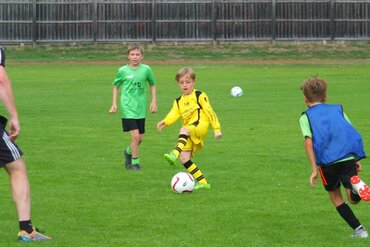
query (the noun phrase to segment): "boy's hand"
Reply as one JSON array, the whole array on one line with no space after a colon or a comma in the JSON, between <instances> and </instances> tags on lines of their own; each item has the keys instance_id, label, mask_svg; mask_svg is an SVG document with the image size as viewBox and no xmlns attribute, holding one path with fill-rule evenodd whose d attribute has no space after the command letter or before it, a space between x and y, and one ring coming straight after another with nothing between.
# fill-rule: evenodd
<instances>
[{"instance_id":1,"label":"boy's hand","mask_svg":"<svg viewBox=\"0 0 370 247\"><path fill-rule=\"evenodd\" d=\"M362 166L360 162L358 161L357 160L356 165L357 172L360 172L362 170Z\"/></svg>"},{"instance_id":2,"label":"boy's hand","mask_svg":"<svg viewBox=\"0 0 370 247\"><path fill-rule=\"evenodd\" d=\"M162 119L162 121L158 122L157 127L158 131L160 131L165 127L166 127L165 123Z\"/></svg>"},{"instance_id":3,"label":"boy's hand","mask_svg":"<svg viewBox=\"0 0 370 247\"><path fill-rule=\"evenodd\" d=\"M116 105L112 105L109 111L109 113L116 113L117 110L117 106Z\"/></svg>"},{"instance_id":4,"label":"boy's hand","mask_svg":"<svg viewBox=\"0 0 370 247\"><path fill-rule=\"evenodd\" d=\"M214 138L216 139L220 139L222 137L222 133L219 131L218 131L214 133Z\"/></svg>"},{"instance_id":5,"label":"boy's hand","mask_svg":"<svg viewBox=\"0 0 370 247\"><path fill-rule=\"evenodd\" d=\"M11 141L15 141L18 136L20 132L20 128L18 119L16 118L12 119L10 119L9 124L10 128L9 126L9 138Z\"/></svg>"},{"instance_id":6,"label":"boy's hand","mask_svg":"<svg viewBox=\"0 0 370 247\"><path fill-rule=\"evenodd\" d=\"M310 186L313 187L316 185L317 181L317 176L318 176L317 172L312 172L311 176L310 177Z\"/></svg>"},{"instance_id":7,"label":"boy's hand","mask_svg":"<svg viewBox=\"0 0 370 247\"><path fill-rule=\"evenodd\" d=\"M156 113L157 111L157 106L156 102L152 102L150 105L150 109L151 113Z\"/></svg>"}]
</instances>

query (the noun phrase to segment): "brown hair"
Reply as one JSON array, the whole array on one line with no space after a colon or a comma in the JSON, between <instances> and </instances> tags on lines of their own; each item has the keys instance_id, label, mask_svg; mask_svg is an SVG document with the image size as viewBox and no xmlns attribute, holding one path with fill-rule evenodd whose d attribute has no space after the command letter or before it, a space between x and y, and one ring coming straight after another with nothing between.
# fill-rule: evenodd
<instances>
[{"instance_id":1,"label":"brown hair","mask_svg":"<svg viewBox=\"0 0 370 247\"><path fill-rule=\"evenodd\" d=\"M140 45L142 44L136 43L131 43L128 47L127 54L129 54L132 50L136 50L137 49L141 51L142 55L144 55L144 50L142 46Z\"/></svg>"},{"instance_id":2,"label":"brown hair","mask_svg":"<svg viewBox=\"0 0 370 247\"><path fill-rule=\"evenodd\" d=\"M300 88L301 89L303 93L310 102L324 102L326 97L327 83L325 80L321 79L317 76L313 76L304 81Z\"/></svg>"},{"instance_id":3,"label":"brown hair","mask_svg":"<svg viewBox=\"0 0 370 247\"><path fill-rule=\"evenodd\" d=\"M176 81L180 81L178 80L185 75L187 75L194 80L195 80L196 76L194 70L190 67L185 67L181 69L177 72L177 73L175 77Z\"/></svg>"}]
</instances>

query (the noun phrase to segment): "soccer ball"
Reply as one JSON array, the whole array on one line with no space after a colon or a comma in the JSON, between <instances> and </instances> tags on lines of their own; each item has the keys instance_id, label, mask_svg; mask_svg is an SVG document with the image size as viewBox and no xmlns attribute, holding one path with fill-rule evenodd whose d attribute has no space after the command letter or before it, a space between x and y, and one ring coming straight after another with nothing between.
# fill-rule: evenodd
<instances>
[{"instance_id":1,"label":"soccer ball","mask_svg":"<svg viewBox=\"0 0 370 247\"><path fill-rule=\"evenodd\" d=\"M235 86L231 89L230 94L234 97L238 97L243 95L243 91L242 88L238 87L240 86Z\"/></svg>"},{"instance_id":2,"label":"soccer ball","mask_svg":"<svg viewBox=\"0 0 370 247\"><path fill-rule=\"evenodd\" d=\"M179 172L172 178L171 183L171 187L174 192L179 193L192 192L194 188L195 184L195 181L193 177L190 173L184 172Z\"/></svg>"}]
</instances>

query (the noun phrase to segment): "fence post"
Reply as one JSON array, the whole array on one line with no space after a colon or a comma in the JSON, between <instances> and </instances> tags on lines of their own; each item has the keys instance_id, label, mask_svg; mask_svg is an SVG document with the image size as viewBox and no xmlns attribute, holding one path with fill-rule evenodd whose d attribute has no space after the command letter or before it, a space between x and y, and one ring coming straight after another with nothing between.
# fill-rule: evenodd
<instances>
[{"instance_id":1,"label":"fence post","mask_svg":"<svg viewBox=\"0 0 370 247\"><path fill-rule=\"evenodd\" d=\"M152 43L155 44L156 40L157 33L156 30L156 2L155 0L152 0Z\"/></svg>"},{"instance_id":2,"label":"fence post","mask_svg":"<svg viewBox=\"0 0 370 247\"><path fill-rule=\"evenodd\" d=\"M271 5L272 3L271 10L271 34L272 44L275 44L276 38L276 0L271 0Z\"/></svg>"},{"instance_id":3,"label":"fence post","mask_svg":"<svg viewBox=\"0 0 370 247\"><path fill-rule=\"evenodd\" d=\"M37 20L36 22L37 14L37 0L33 0L32 3L32 35L32 45L35 46L36 46L37 41L38 37L37 32Z\"/></svg>"},{"instance_id":4,"label":"fence post","mask_svg":"<svg viewBox=\"0 0 370 247\"><path fill-rule=\"evenodd\" d=\"M92 29L93 41L96 46L97 44L97 25L98 27L97 22L97 0L94 0L92 4L93 4L92 9L93 13L92 14L93 23L92 24Z\"/></svg>"},{"instance_id":5,"label":"fence post","mask_svg":"<svg viewBox=\"0 0 370 247\"><path fill-rule=\"evenodd\" d=\"M369 27L368 27L370 19L369 12L370 2L366 2L365 5L365 9L366 19L367 21L365 23L365 31L366 29L365 36L366 38L370 38L369 34L368 30L369 32Z\"/></svg>"},{"instance_id":6,"label":"fence post","mask_svg":"<svg viewBox=\"0 0 370 247\"><path fill-rule=\"evenodd\" d=\"M212 32L213 44L216 44L217 40L217 19L216 21L217 15L217 6L216 1L218 0L213 0L212 3Z\"/></svg>"},{"instance_id":7,"label":"fence post","mask_svg":"<svg viewBox=\"0 0 370 247\"><path fill-rule=\"evenodd\" d=\"M335 19L335 0L331 0L330 3L330 37L332 43L334 41L336 36Z\"/></svg>"}]
</instances>

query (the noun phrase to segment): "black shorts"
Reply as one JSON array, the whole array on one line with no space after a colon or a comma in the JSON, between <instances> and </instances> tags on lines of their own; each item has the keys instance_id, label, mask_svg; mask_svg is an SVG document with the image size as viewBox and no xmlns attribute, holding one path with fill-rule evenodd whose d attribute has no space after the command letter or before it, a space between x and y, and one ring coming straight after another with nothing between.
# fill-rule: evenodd
<instances>
[{"instance_id":1,"label":"black shorts","mask_svg":"<svg viewBox=\"0 0 370 247\"><path fill-rule=\"evenodd\" d=\"M6 67L5 66L5 53L2 47L0 45L0 66Z\"/></svg>"},{"instance_id":2,"label":"black shorts","mask_svg":"<svg viewBox=\"0 0 370 247\"><path fill-rule=\"evenodd\" d=\"M346 160L348 161L339 162L331 165L325 166L321 166L319 167L319 171L321 176L322 182L324 186L326 191L333 191L341 186L342 183L345 188L351 189L352 187L350 182L350 178L355 175L357 175L357 171L356 162L355 160Z\"/></svg>"},{"instance_id":3,"label":"black shorts","mask_svg":"<svg viewBox=\"0 0 370 247\"><path fill-rule=\"evenodd\" d=\"M12 162L22 157L22 152L15 143L10 140L6 131L5 132L6 118L0 116L0 137L1 135L0 142L0 168L7 164Z\"/></svg>"},{"instance_id":4,"label":"black shorts","mask_svg":"<svg viewBox=\"0 0 370 247\"><path fill-rule=\"evenodd\" d=\"M141 119L122 119L122 123L123 131L126 132L133 130L138 129L140 134L144 134L145 132L145 118Z\"/></svg>"}]
</instances>

